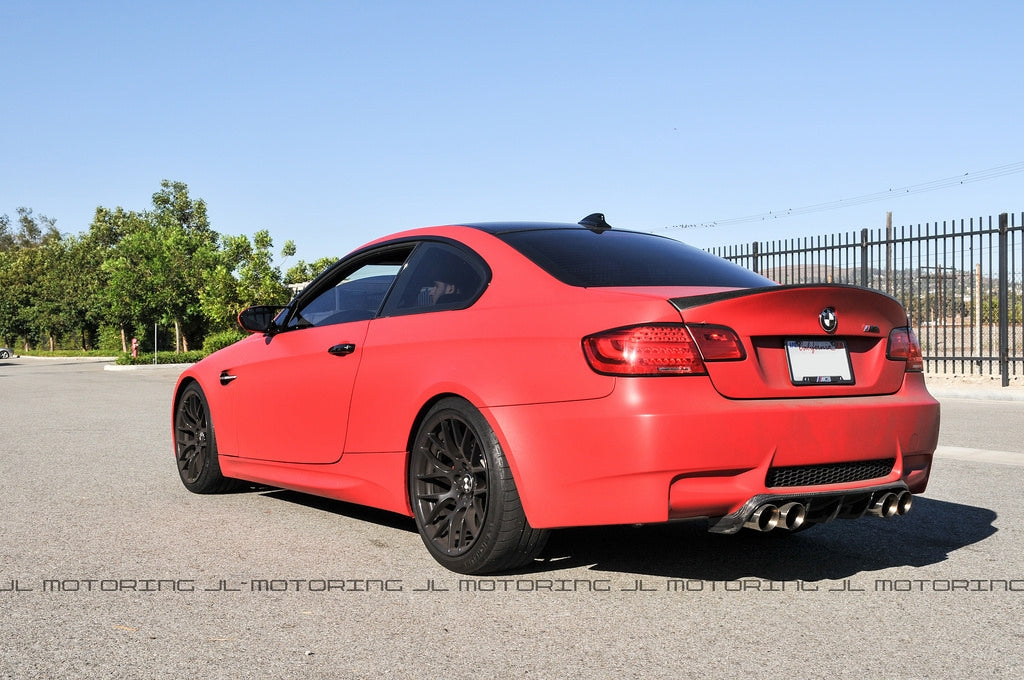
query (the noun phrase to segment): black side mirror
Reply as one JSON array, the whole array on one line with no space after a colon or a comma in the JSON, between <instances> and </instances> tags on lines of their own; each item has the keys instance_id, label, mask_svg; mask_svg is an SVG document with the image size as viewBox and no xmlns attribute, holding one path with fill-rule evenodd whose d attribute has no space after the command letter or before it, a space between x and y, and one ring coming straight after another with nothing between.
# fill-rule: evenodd
<instances>
[{"instance_id":1,"label":"black side mirror","mask_svg":"<svg viewBox=\"0 0 1024 680\"><path fill-rule=\"evenodd\" d=\"M266 333L270 334L275 333L278 329L274 322L274 320L283 308L278 306L269 306L261 305L250 307L242 311L238 316L238 324L246 331L252 333Z\"/></svg>"}]
</instances>

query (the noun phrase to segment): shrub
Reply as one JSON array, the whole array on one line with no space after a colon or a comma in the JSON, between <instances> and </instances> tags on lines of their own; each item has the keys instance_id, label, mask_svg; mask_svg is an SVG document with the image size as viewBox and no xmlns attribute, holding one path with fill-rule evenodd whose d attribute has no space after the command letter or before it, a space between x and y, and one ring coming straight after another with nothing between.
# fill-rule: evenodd
<instances>
[{"instance_id":1,"label":"shrub","mask_svg":"<svg viewBox=\"0 0 1024 680\"><path fill-rule=\"evenodd\" d=\"M119 365L151 365L155 363L162 364L173 364L194 363L205 357L207 353L203 351L191 351L187 352L157 352L156 363L152 353L142 354L134 358L127 354L122 354L117 357L116 362Z\"/></svg>"},{"instance_id":2,"label":"shrub","mask_svg":"<svg viewBox=\"0 0 1024 680\"><path fill-rule=\"evenodd\" d=\"M205 339L203 345L203 350L207 355L228 346L246 337L246 334L237 330L228 330L208 335Z\"/></svg>"},{"instance_id":3,"label":"shrub","mask_svg":"<svg viewBox=\"0 0 1024 680\"><path fill-rule=\"evenodd\" d=\"M105 325L100 327L98 334L97 343L98 348L112 355L121 351L122 345L120 327Z\"/></svg>"}]
</instances>

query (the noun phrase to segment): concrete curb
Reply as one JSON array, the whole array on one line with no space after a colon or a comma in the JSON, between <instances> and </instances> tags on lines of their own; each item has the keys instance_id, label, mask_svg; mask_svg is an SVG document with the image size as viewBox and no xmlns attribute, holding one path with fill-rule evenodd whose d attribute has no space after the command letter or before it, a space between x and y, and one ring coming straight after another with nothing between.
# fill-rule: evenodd
<instances>
[{"instance_id":1,"label":"concrete curb","mask_svg":"<svg viewBox=\"0 0 1024 680\"><path fill-rule=\"evenodd\" d=\"M164 369L172 369L182 371L194 364L190 363L182 363L168 364L163 364L127 365L121 365L111 364L104 366L104 370L117 372L124 371L140 371Z\"/></svg>"},{"instance_id":2,"label":"concrete curb","mask_svg":"<svg viewBox=\"0 0 1024 680\"><path fill-rule=\"evenodd\" d=\"M938 387L928 386L929 392L938 400L947 399L987 400L1000 401L1010 401L1017 402L1024 401L1024 391L1010 387L990 389L947 387Z\"/></svg>"},{"instance_id":3,"label":"concrete curb","mask_svg":"<svg viewBox=\"0 0 1024 680\"><path fill-rule=\"evenodd\" d=\"M59 356L46 357L29 355L14 355L11 359L35 360L45 362L82 363L103 363L105 371L126 371L149 370L169 368L181 371L194 363L175 363L124 365L118 365L114 363L117 358L112 356L108 357L92 356L85 357Z\"/></svg>"},{"instance_id":4,"label":"concrete curb","mask_svg":"<svg viewBox=\"0 0 1024 680\"><path fill-rule=\"evenodd\" d=\"M56 361L86 363L100 363L116 361L116 357L110 356L45 356L23 355L13 355L11 359L20 359L42 361Z\"/></svg>"}]
</instances>

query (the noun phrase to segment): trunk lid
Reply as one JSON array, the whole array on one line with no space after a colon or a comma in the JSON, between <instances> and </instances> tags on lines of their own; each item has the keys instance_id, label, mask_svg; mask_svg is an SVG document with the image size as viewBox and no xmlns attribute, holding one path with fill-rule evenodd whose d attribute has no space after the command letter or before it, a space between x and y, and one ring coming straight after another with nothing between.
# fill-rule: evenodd
<instances>
[{"instance_id":1,"label":"trunk lid","mask_svg":"<svg viewBox=\"0 0 1024 680\"><path fill-rule=\"evenodd\" d=\"M908 326L906 312L898 301L882 293L854 286L828 284L824 285L784 285L692 296L669 298L693 333L699 333L703 324L729 327L739 335L747 355L743 360L705 362L707 370L715 389L725 397L740 399L761 399L892 394L903 384L906 363L886 358L889 334L895 328Z\"/></svg>"}]
</instances>

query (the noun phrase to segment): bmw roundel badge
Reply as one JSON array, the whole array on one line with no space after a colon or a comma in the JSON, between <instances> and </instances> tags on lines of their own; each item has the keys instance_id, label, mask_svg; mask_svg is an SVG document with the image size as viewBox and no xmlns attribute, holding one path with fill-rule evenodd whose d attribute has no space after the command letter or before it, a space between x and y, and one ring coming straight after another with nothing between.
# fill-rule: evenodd
<instances>
[{"instance_id":1,"label":"bmw roundel badge","mask_svg":"<svg viewBox=\"0 0 1024 680\"><path fill-rule=\"evenodd\" d=\"M835 333L838 325L838 321L835 309L832 307L827 307L821 311L819 318L819 322L822 328L826 333L831 334Z\"/></svg>"}]
</instances>

